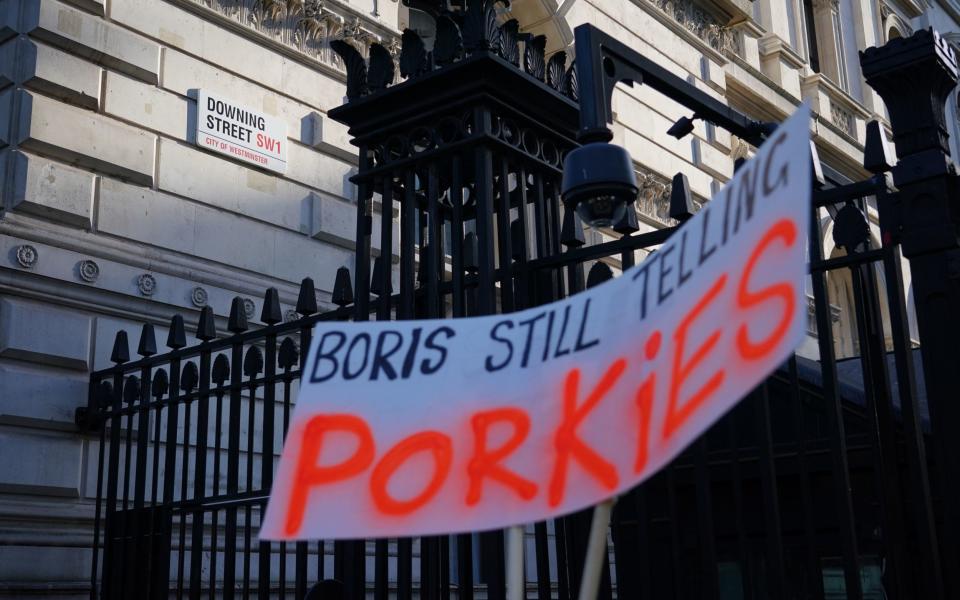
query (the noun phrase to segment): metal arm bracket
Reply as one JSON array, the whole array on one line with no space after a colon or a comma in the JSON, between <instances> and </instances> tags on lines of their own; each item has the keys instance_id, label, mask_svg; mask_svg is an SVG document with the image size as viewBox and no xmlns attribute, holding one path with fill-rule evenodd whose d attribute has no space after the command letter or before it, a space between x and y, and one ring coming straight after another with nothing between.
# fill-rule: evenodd
<instances>
[{"instance_id":1,"label":"metal arm bracket","mask_svg":"<svg viewBox=\"0 0 960 600\"><path fill-rule=\"evenodd\" d=\"M692 110L697 117L720 127L756 146L760 145L775 129L775 125L752 120L713 97L590 24L582 24L575 29L578 77L580 86L581 127L578 133L579 140L584 143L612 140L612 133L608 126L612 121L611 99L614 87L621 82L631 86L635 83L647 85Z\"/></svg>"}]
</instances>

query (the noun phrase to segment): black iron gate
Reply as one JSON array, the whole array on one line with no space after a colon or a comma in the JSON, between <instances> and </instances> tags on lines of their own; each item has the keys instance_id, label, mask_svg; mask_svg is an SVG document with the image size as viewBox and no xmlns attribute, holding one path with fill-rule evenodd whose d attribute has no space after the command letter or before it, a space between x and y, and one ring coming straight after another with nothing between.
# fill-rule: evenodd
<instances>
[{"instance_id":1,"label":"black iron gate","mask_svg":"<svg viewBox=\"0 0 960 600\"><path fill-rule=\"evenodd\" d=\"M406 82L392 86L394 65L384 49L373 46L368 62L345 44L335 48L348 65L350 102L330 115L348 124L359 150L356 277L338 270L331 301L338 308L319 313L313 281L303 280L294 319L284 322L277 290L266 290L258 328L249 328L242 299L236 298L220 331L211 306L200 311L193 345L188 345L184 317L172 317L165 352L159 355L152 324L144 325L133 361L125 332L118 333L111 358L116 366L90 375L89 405L78 420L101 440L91 598L303 598L309 588L325 580L322 597L427 598L505 598L504 543L502 533L338 542L267 543L257 541L257 531L290 415L312 326L322 320L444 318L507 312L553 301L615 276L662 243L697 209L682 174L667 182L669 197L654 207L665 226L641 234L634 211L605 233L586 232L573 210L564 210L559 198L562 157L577 144L577 72L561 52L544 61L544 39L518 35L515 21L498 26L489 1L463 15L440 14L432 52L411 32L405 33L399 67ZM819 361L795 356L661 473L618 500L611 525L612 540L600 598L943 598L958 591L945 575L955 565L953 474L942 466L955 440L926 452L936 426L919 376L922 364L910 338L899 242L904 230L902 192L893 190L880 127L871 126L865 165L877 175L865 182L847 183L828 168L814 195L810 247L811 332L815 332ZM527 527L527 597L564 599L576 597L591 515L586 512ZM855 355L838 359L829 274L846 273ZM371 238L392 249L394 209L399 209L399 273L388 267L389 251L373 257ZM921 31L900 49L918 56L934 34ZM866 214L879 210L884 240L872 240ZM840 251L822 257L827 228Z\"/></svg>"}]
</instances>

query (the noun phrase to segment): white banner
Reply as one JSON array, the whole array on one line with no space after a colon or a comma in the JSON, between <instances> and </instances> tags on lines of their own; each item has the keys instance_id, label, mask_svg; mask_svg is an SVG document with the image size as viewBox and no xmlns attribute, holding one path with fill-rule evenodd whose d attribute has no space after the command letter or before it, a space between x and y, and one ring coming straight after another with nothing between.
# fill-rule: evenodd
<instances>
[{"instance_id":1,"label":"white banner","mask_svg":"<svg viewBox=\"0 0 960 600\"><path fill-rule=\"evenodd\" d=\"M298 398L260 534L266 540L365 538L426 535L486 530L551 518L587 507L632 488L664 466L782 363L806 336L805 249L811 209L809 111L805 106L786 122L718 195L642 263L613 280L553 304L509 314L464 319L317 324Z\"/></svg>"}]
</instances>

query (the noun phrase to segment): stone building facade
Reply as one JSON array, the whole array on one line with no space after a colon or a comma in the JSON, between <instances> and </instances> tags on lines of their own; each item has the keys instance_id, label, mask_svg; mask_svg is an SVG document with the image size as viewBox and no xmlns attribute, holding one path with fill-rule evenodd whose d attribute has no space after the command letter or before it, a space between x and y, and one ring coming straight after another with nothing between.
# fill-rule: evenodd
<instances>
[{"instance_id":1,"label":"stone building facade","mask_svg":"<svg viewBox=\"0 0 960 600\"><path fill-rule=\"evenodd\" d=\"M246 298L247 317L256 322L264 288L277 286L285 311L293 308L301 278L313 277L321 304L328 303L337 267L352 267L356 193L349 181L357 160L344 128L325 114L345 101L345 74L329 42L343 38L362 50L375 41L395 51L403 28L418 26L418 14L394 0L0 0L0 598L34 594L70 598L88 595L93 504L96 495L97 441L76 431L74 411L86 403L88 371L106 366L115 332L148 321L162 327L176 311L195 318L207 304L223 320L235 295ZM589 21L755 119L781 120L805 99L817 113L812 134L832 177L859 179L866 122L884 118L884 108L859 75L857 51L931 24L959 44L956 0L515 0L500 7L501 18L517 18L523 31L548 35L547 51L574 54L572 29ZM614 96L615 140L634 156L642 189L636 206L645 227L665 225L671 176L686 173L696 200L704 202L731 176L735 159L750 155L751 148L723 131L698 121L692 135L676 141L665 132L685 110L661 95L640 86L622 89ZM286 168L281 174L196 145L197 97L202 90L279 119L286 127ZM851 319L843 319L844 281L831 281L840 356L856 354ZM960 135L955 101L950 121ZM826 257L836 252L827 238Z\"/></svg>"}]
</instances>

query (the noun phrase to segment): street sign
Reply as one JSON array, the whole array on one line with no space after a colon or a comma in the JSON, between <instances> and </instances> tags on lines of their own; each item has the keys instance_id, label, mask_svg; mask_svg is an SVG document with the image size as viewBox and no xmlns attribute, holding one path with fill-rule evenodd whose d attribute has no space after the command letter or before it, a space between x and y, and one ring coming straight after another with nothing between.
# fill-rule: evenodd
<instances>
[{"instance_id":1,"label":"street sign","mask_svg":"<svg viewBox=\"0 0 960 600\"><path fill-rule=\"evenodd\" d=\"M509 314L451 320L318 323L314 331L298 398L260 535L267 540L372 538L443 534L493 529L552 518L596 504L632 488L661 469L787 359L806 335L806 244L810 215L811 182L808 109L803 107L774 133L730 183L642 264L605 283L555 303Z\"/></svg>"},{"instance_id":2,"label":"street sign","mask_svg":"<svg viewBox=\"0 0 960 600\"><path fill-rule=\"evenodd\" d=\"M202 90L198 92L197 107L197 129L196 142L198 146L280 173L285 172L288 142L286 123L280 119L252 109L217 95Z\"/></svg>"}]
</instances>

